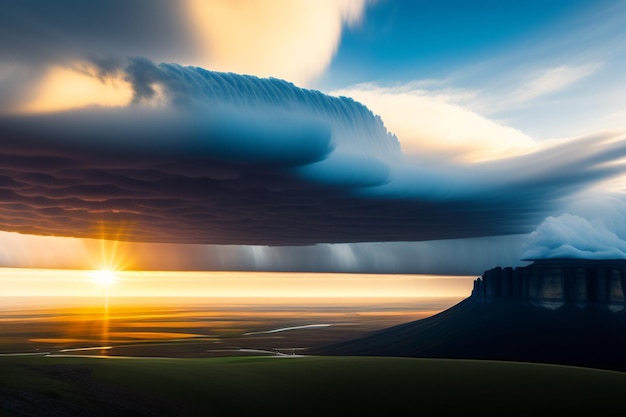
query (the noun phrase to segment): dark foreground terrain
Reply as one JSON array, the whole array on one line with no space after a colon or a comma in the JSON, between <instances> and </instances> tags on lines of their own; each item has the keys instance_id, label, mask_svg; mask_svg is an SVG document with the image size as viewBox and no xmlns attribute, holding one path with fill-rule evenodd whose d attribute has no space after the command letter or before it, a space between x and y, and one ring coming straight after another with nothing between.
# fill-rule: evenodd
<instances>
[{"instance_id":1,"label":"dark foreground terrain","mask_svg":"<svg viewBox=\"0 0 626 417\"><path fill-rule=\"evenodd\" d=\"M315 349L312 353L324 355L351 355L438 358L462 358L499 360L569 365L621 371L626 372L626 313L609 311L591 307L580 309L569 305L555 310L516 303L498 302L487 304L478 302L471 296L456 305L433 316L381 330L364 337Z\"/></svg>"},{"instance_id":2,"label":"dark foreground terrain","mask_svg":"<svg viewBox=\"0 0 626 417\"><path fill-rule=\"evenodd\" d=\"M612 313L602 309L565 307L554 310L516 303L495 302L487 305L470 297L442 312L404 324L396 325L345 341L322 345L311 344L304 350L267 350L261 355L250 349L244 355L204 358L176 357L90 357L100 351L69 349L68 353L86 356L68 356L41 353L31 355L0 356L0 417L169 416L329 416L469 415L626 415L626 327L625 312ZM276 343L275 335L261 332L245 343ZM193 339L200 349L212 349L212 339ZM133 355L126 345L117 345L104 353L119 349L118 355ZM154 353L174 355L158 343Z\"/></svg>"},{"instance_id":3,"label":"dark foreground terrain","mask_svg":"<svg viewBox=\"0 0 626 417\"><path fill-rule=\"evenodd\" d=\"M140 358L34 357L0 357L0 416L13 416L348 416L449 415L453 413L488 415L622 415L626 410L623 394L626 390L626 373L574 367L489 361L368 357L267 357L171 359Z\"/></svg>"}]
</instances>

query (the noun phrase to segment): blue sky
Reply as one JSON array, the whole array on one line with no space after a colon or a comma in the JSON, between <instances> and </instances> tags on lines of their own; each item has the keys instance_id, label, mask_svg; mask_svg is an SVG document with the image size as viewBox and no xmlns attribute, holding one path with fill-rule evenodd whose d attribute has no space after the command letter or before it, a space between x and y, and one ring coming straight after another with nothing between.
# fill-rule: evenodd
<instances>
[{"instance_id":1,"label":"blue sky","mask_svg":"<svg viewBox=\"0 0 626 417\"><path fill-rule=\"evenodd\" d=\"M450 89L475 94L472 98L459 104L491 118L501 120L539 140L589 133L606 128L621 127L620 100L626 80L623 69L626 63L623 39L626 35L624 27L625 4L617 1L484 1L476 2L380 1L367 6L361 23L344 31L337 53L327 71L314 85L328 92L361 83L374 83L383 87L429 80L434 81L427 91ZM562 85L515 103L505 102L532 80L548 75L551 69Z\"/></svg>"},{"instance_id":2,"label":"blue sky","mask_svg":"<svg viewBox=\"0 0 626 417\"><path fill-rule=\"evenodd\" d=\"M4 197L0 210L0 266L82 266L70 254L94 250L98 219L134 224L132 231L111 230L107 237L133 241L124 245L138 256L137 267L164 269L172 268L383 272L478 273L497 264L519 264L526 253L538 258L567 253L624 257L621 243L626 239L624 161L626 154L626 3L622 1L389 1L346 0L294 1L114 0L89 2L28 0L0 5L0 191ZM596 232L594 245L581 248L591 230ZM154 256L160 245L167 245L168 256ZM451 252L458 257L454 266L447 260Z\"/></svg>"},{"instance_id":3,"label":"blue sky","mask_svg":"<svg viewBox=\"0 0 626 417\"><path fill-rule=\"evenodd\" d=\"M526 48L530 42L541 42L540 37L553 37L564 27L584 13L602 6L602 2L578 1L450 1L443 2L421 1L383 1L373 3L366 8L362 22L344 32L337 54L320 84L325 88L336 88L346 84L372 81L385 82L406 82L418 79L442 78L464 67L510 53L511 48Z\"/></svg>"}]
</instances>

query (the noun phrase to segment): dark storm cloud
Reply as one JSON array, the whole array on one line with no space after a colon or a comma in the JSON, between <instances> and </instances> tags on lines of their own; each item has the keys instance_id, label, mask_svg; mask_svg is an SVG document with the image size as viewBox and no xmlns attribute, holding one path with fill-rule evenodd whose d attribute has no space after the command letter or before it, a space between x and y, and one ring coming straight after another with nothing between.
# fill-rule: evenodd
<instances>
[{"instance_id":1,"label":"dark storm cloud","mask_svg":"<svg viewBox=\"0 0 626 417\"><path fill-rule=\"evenodd\" d=\"M184 11L178 1L162 0L108 0L103 2L76 0L32 0L4 1L0 2L0 61L34 64L67 60L90 58L101 63L113 56L118 57L141 55L156 59L163 58L160 51L168 50L167 58L179 60L186 55L195 44L189 32Z\"/></svg>"},{"instance_id":2,"label":"dark storm cloud","mask_svg":"<svg viewBox=\"0 0 626 417\"><path fill-rule=\"evenodd\" d=\"M571 196L598 181L623 172L623 165L610 163L626 156L626 141L600 136L571 141L533 154L497 162L468 165L430 166L404 159L397 140L367 108L348 98L329 97L317 91L301 89L281 80L214 72L171 64L156 65L145 59L134 59L124 66L113 66L133 84L134 103L125 108L93 108L42 115L3 116L0 120L0 229L23 233L101 238L103 224L110 238L145 242L213 244L302 245L322 243L431 240L528 233ZM103 75L112 67L101 67Z\"/></svg>"}]
</instances>

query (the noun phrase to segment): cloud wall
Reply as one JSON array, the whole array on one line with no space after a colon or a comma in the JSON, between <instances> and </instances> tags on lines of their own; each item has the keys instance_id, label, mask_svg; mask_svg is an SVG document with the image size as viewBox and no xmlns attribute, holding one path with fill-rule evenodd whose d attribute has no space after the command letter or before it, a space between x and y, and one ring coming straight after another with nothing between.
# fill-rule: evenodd
<instances>
[{"instance_id":1,"label":"cloud wall","mask_svg":"<svg viewBox=\"0 0 626 417\"><path fill-rule=\"evenodd\" d=\"M397 138L387 130L381 118L351 98L329 96L282 80L216 72L173 64L156 64L144 58L132 58L124 65L101 67L98 73L127 80L132 91L132 103L122 107L91 106L80 109L41 114L6 115L0 118L0 229L11 232L90 238L100 237L101 225L109 227L108 238L142 242L211 244L287 245L387 241L419 241L527 233L574 194L623 173L624 167L618 161L626 155L626 142L619 136L601 135L561 143L518 157L473 164L446 163L430 164L403 154Z\"/></svg>"}]
</instances>

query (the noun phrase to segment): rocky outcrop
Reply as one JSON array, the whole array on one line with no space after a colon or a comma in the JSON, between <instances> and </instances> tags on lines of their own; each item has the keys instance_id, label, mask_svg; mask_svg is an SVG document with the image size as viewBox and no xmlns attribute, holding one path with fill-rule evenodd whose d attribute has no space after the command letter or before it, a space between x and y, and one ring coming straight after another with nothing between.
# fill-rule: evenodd
<instances>
[{"instance_id":1,"label":"rocky outcrop","mask_svg":"<svg viewBox=\"0 0 626 417\"><path fill-rule=\"evenodd\" d=\"M530 265L522 267L497 267L484 272L482 276L475 280L471 297L482 303L488 304L504 301L554 309L568 305L574 306L580 309L594 307L615 312L623 310L626 305L626 260L592 260L570 259L551 259L549 260L536 260Z\"/></svg>"}]
</instances>

